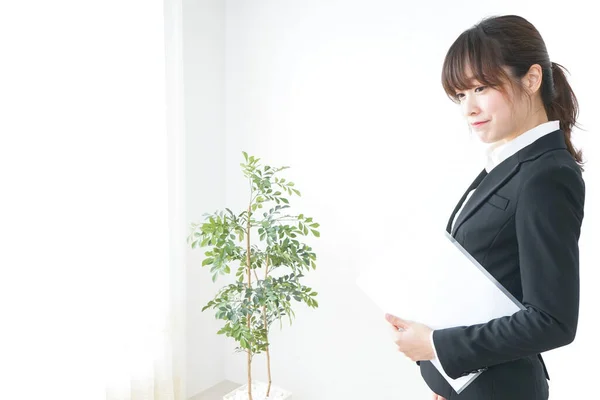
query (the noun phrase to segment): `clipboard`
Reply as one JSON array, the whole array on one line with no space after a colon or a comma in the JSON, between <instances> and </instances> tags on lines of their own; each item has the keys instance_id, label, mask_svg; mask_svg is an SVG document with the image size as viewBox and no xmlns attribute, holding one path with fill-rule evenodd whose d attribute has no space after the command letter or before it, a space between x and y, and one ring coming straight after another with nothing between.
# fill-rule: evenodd
<instances>
[{"instance_id":1,"label":"clipboard","mask_svg":"<svg viewBox=\"0 0 600 400\"><path fill-rule=\"evenodd\" d=\"M360 272L355 283L375 304L384 313L389 313L404 319L420 322L434 329L439 329L485 323L493 319L511 315L525 307L513 296L444 229L443 233L408 240L404 239L396 243L400 256L395 256L392 261L383 259L369 265L368 271ZM459 394L480 375L486 371L477 372L455 379L450 378L443 369L438 359L430 361L453 388Z\"/></svg>"}]
</instances>

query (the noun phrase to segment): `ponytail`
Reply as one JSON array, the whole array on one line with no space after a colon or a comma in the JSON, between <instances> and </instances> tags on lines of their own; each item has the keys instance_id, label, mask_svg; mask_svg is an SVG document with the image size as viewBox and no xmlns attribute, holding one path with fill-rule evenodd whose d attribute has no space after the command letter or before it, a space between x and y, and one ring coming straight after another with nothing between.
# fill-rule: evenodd
<instances>
[{"instance_id":1,"label":"ponytail","mask_svg":"<svg viewBox=\"0 0 600 400\"><path fill-rule=\"evenodd\" d=\"M583 160L581 150L576 150L571 141L572 127L578 126L576 122L578 115L579 108L577 99L569 83L563 70L567 70L562 65L552 62L551 66L553 85L547 85L548 93L544 93L547 114L549 120L558 120L560 124L560 128L564 133L566 143L568 150L575 159L583 171Z\"/></svg>"}]
</instances>

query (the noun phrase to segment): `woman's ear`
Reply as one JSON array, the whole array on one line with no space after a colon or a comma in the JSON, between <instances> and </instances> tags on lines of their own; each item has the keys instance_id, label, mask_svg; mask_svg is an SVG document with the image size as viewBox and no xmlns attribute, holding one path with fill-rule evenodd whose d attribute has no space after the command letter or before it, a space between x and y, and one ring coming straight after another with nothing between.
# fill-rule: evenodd
<instances>
[{"instance_id":1,"label":"woman's ear","mask_svg":"<svg viewBox=\"0 0 600 400\"><path fill-rule=\"evenodd\" d=\"M530 95L534 94L540 89L542 82L543 75L541 66L538 64L533 64L525 75L522 79L523 86L524 86Z\"/></svg>"}]
</instances>

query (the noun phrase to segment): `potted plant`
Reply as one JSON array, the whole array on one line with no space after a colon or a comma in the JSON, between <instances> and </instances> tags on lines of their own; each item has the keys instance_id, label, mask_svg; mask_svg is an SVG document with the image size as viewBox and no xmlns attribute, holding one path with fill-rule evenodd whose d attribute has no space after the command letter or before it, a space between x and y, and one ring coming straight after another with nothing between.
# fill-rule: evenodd
<instances>
[{"instance_id":1,"label":"potted plant","mask_svg":"<svg viewBox=\"0 0 600 400\"><path fill-rule=\"evenodd\" d=\"M294 183L279 177L279 173L289 167L275 168L259 164L260 160L243 152L245 162L240 164L244 175L249 181L249 201L247 209L237 214L228 209L205 215L204 223L192 223L187 242L193 247L208 247L202 266L209 266L213 282L221 275L229 275L237 265L234 283L226 284L201 310L214 309L216 318L224 321L224 325L217 333L232 337L237 343L236 351L247 352L247 385L225 396L226 400L232 399L257 400L289 398L290 394L281 390L277 393L278 388L272 387L269 340L269 333L272 323L278 320L282 329L282 318L287 316L290 326L295 315L292 306L292 300L303 303L312 308L319 307L315 297L317 293L300 282L306 272L316 268L316 255L309 246L297 239L310 234L319 238L319 224L302 214L296 215L282 214L290 205L285 194L301 196L300 191L296 189ZM268 383L252 381L252 356L266 352ZM253 399L253 385L257 397ZM243 397L239 396L242 389ZM258 238L258 244L253 242Z\"/></svg>"}]
</instances>

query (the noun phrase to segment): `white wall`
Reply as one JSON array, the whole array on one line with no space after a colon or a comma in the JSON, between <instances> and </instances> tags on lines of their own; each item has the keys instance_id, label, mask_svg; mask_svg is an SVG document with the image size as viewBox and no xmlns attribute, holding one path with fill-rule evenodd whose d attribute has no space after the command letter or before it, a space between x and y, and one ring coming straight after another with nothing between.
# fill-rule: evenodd
<instances>
[{"instance_id":1,"label":"white wall","mask_svg":"<svg viewBox=\"0 0 600 400\"><path fill-rule=\"evenodd\" d=\"M600 353L592 336L598 327L593 306L600 300L596 285L598 250L593 247L591 238L599 236L600 216L589 204L599 204L600 159L597 122L591 118L598 104L589 52L573 53L572 43L586 37L598 37L598 27L591 20L592 11L575 5L546 10L547 2L506 1L492 9L477 1L410 3L410 9L401 1L329 1L250 1L232 0L226 1L225 76L218 75L215 64L207 73L225 81L225 117L226 204L233 209L245 207L247 183L242 179L239 164L243 150L262 158L267 164L292 166L287 175L304 194L292 203L294 210L313 216L321 225L321 239L311 241L318 256L318 269L306 279L319 293L319 310L297 307L297 319L292 326L272 330L273 383L291 390L297 400L429 398L430 393L416 366L396 352L377 308L354 285L356 274L372 257L403 250L400 246L383 246L389 234L445 228L449 213L483 164L476 141L469 137L462 115L444 94L439 81L443 57L457 35L487 15L513 13L522 15L537 26L547 43L552 60L565 65L572 73L571 82L581 102L580 121L589 132L575 133L575 142L583 148L589 160L585 177L588 186L586 215L581 242L582 295L579 332L575 344L546 354L553 399L573 398L574 387L593 394L591 371L576 367L585 359ZM232 353L234 343L230 339L224 343L226 378L242 383L245 378L245 355ZM195 340L211 340L215 328L208 322L201 328L195 324ZM255 378L265 379L264 359L258 357L254 365ZM219 187L213 174L198 181L203 188ZM185 20L203 26L197 15L185 13ZM196 280L208 279L208 273L193 272ZM415 295L427 295L427 288L416 288ZM197 345L189 357L200 357ZM218 35L213 42L223 44L223 37ZM203 353L216 357L215 351Z\"/></svg>"},{"instance_id":2,"label":"white wall","mask_svg":"<svg viewBox=\"0 0 600 400\"><path fill-rule=\"evenodd\" d=\"M187 1L183 2L183 40L186 144L186 221L202 221L202 214L221 208L225 198L225 148L224 99L225 3L219 0L207 1ZM200 267L204 251L188 248L186 256L187 267L187 395L190 397L224 379L224 351L226 346L222 337L216 335L219 326L210 311L200 312L201 308L215 295L217 286L213 285L208 271Z\"/></svg>"}]
</instances>

